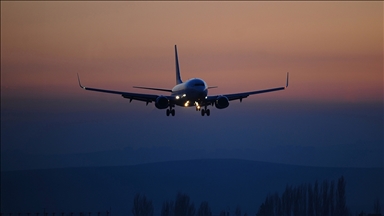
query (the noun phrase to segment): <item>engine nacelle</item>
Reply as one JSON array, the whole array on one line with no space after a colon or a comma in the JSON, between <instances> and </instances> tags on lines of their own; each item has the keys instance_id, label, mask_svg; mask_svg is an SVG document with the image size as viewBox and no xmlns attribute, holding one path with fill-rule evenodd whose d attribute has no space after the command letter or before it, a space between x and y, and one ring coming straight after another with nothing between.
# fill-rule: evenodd
<instances>
[{"instance_id":1,"label":"engine nacelle","mask_svg":"<svg viewBox=\"0 0 384 216\"><path fill-rule=\"evenodd\" d=\"M229 101L227 97L223 96L218 96L215 102L215 107L219 109L223 109L228 107L229 105Z\"/></svg>"},{"instance_id":2,"label":"engine nacelle","mask_svg":"<svg viewBox=\"0 0 384 216\"><path fill-rule=\"evenodd\" d=\"M155 104L156 108L160 109L164 109L168 108L169 104L169 102L167 98L163 96L160 96L156 98Z\"/></svg>"}]
</instances>

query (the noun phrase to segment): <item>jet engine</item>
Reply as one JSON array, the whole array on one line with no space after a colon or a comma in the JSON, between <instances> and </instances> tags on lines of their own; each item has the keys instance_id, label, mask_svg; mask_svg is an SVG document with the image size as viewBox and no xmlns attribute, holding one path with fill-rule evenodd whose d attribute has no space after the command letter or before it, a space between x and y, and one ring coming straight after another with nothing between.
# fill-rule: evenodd
<instances>
[{"instance_id":1,"label":"jet engine","mask_svg":"<svg viewBox=\"0 0 384 216\"><path fill-rule=\"evenodd\" d=\"M155 104L156 108L160 109L164 109L168 108L169 104L169 102L167 98L163 96L160 96L156 98Z\"/></svg>"},{"instance_id":2,"label":"jet engine","mask_svg":"<svg viewBox=\"0 0 384 216\"><path fill-rule=\"evenodd\" d=\"M215 107L219 109L223 109L228 107L229 105L229 101L227 97L223 96L218 96L215 102Z\"/></svg>"}]
</instances>

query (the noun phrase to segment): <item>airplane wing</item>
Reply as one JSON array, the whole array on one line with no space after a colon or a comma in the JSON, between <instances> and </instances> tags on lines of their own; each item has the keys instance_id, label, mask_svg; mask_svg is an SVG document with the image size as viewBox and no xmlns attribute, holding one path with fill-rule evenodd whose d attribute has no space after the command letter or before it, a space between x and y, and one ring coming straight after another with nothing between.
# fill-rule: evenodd
<instances>
[{"instance_id":1,"label":"airplane wing","mask_svg":"<svg viewBox=\"0 0 384 216\"><path fill-rule=\"evenodd\" d=\"M208 96L206 100L209 102L207 103L213 103L219 96L223 96L227 97L229 101L236 100L240 100L241 102L243 98L247 98L250 95L265 93L270 92L282 90L284 90L288 87L289 73L287 73L286 85L282 87L273 88L261 90L245 92L238 93L228 94L213 96Z\"/></svg>"},{"instance_id":2,"label":"airplane wing","mask_svg":"<svg viewBox=\"0 0 384 216\"><path fill-rule=\"evenodd\" d=\"M133 100L135 100L147 102L147 104L152 102L156 100L157 99L159 95L145 94L133 93L129 92L125 92L110 90L94 88L86 87L81 85L80 79L78 74L77 73L78 78L79 86L84 89L87 90L100 92L114 94L118 94L125 98L130 99L130 103ZM173 99L173 97L171 97L168 99ZM164 96L166 97L168 98L168 96Z\"/></svg>"}]
</instances>

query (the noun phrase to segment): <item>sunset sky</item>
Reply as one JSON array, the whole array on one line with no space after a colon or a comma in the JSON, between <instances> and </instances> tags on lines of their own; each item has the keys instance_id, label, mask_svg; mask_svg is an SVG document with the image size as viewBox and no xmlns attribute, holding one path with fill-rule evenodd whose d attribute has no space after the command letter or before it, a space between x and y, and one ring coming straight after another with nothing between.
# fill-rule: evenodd
<instances>
[{"instance_id":1,"label":"sunset sky","mask_svg":"<svg viewBox=\"0 0 384 216\"><path fill-rule=\"evenodd\" d=\"M257 1L235 2L135 2L128 1L104 2L42 1L38 2L1 1L1 155L47 155L84 153L130 149L165 147L185 151L205 151L204 157L216 157L219 150L257 152L243 157L241 153L229 157L285 163L320 166L383 166L383 2L261 2ZM290 72L290 85L288 90L249 97L242 102L234 101L226 110L211 109L211 117L202 117L191 108L176 107L176 117L165 117L165 110L158 110L151 104L127 101L119 96L81 90L78 86L76 72L80 75L83 85L93 87L133 92L150 93L146 90L132 89L134 85L168 88L175 86L174 44L178 46L181 75L184 80L195 77L204 79L209 86L220 86L209 91L210 95L256 90L284 85L286 72ZM12 169L13 162L2 159L2 168Z\"/></svg>"}]
</instances>

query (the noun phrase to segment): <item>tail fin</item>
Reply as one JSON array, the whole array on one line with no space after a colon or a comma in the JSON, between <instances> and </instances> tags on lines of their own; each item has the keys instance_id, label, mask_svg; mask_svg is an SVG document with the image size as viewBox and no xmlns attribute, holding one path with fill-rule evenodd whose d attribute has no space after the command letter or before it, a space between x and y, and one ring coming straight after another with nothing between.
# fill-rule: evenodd
<instances>
[{"instance_id":1,"label":"tail fin","mask_svg":"<svg viewBox=\"0 0 384 216\"><path fill-rule=\"evenodd\" d=\"M175 54L176 70L176 84L178 84L183 83L180 75L179 63L178 58L177 47L175 44Z\"/></svg>"}]
</instances>

